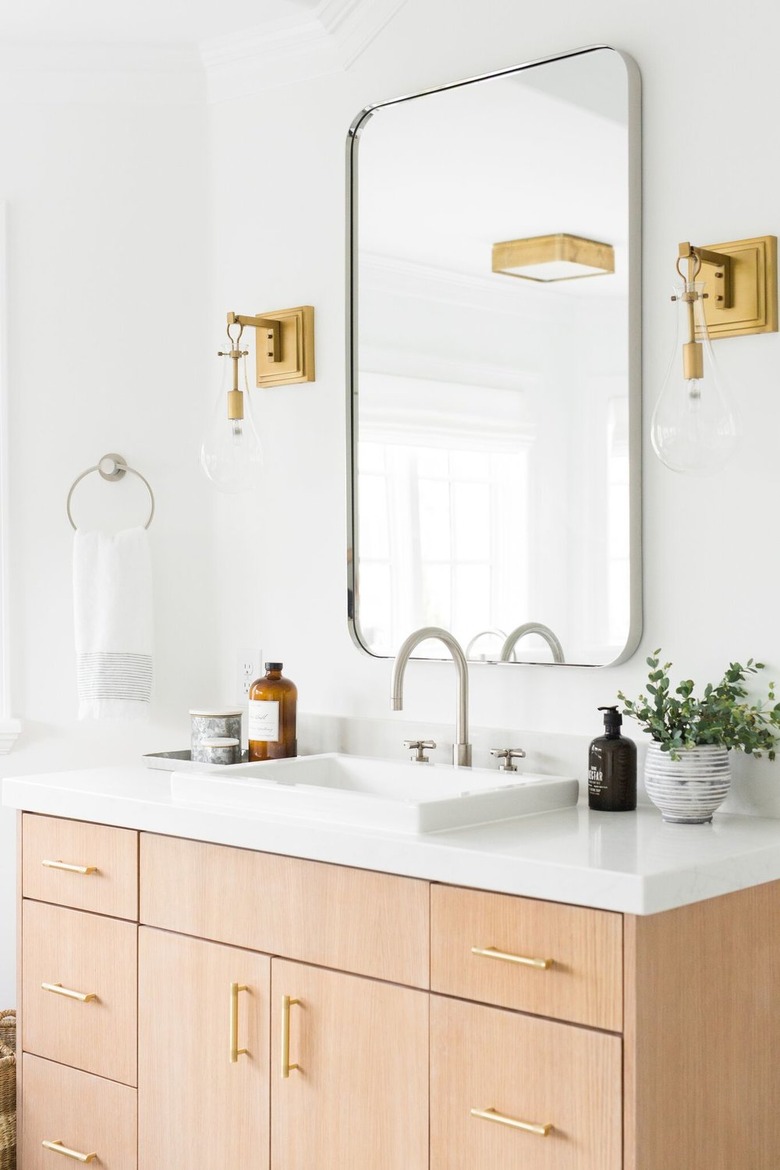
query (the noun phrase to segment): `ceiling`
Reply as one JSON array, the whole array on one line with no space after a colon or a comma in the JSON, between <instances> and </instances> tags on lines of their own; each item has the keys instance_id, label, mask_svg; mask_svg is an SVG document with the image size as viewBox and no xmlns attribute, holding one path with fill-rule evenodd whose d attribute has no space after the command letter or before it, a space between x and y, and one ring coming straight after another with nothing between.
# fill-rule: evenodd
<instances>
[{"instance_id":1,"label":"ceiling","mask_svg":"<svg viewBox=\"0 0 780 1170\"><path fill-rule=\"evenodd\" d=\"M314 12L321 0L232 0L229 6L222 0L134 0L130 3L120 4L99 0L27 0L20 4L5 0L0 6L0 44L48 45L105 44L130 45L197 45L241 31L302 18Z\"/></svg>"}]
</instances>

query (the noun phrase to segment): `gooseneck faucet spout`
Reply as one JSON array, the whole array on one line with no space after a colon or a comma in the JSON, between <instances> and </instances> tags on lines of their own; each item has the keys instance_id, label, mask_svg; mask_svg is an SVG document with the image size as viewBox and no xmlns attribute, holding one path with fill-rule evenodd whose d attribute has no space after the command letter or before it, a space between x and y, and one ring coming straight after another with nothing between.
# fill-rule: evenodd
<instances>
[{"instance_id":1,"label":"gooseneck faucet spout","mask_svg":"<svg viewBox=\"0 0 780 1170\"><path fill-rule=\"evenodd\" d=\"M565 660L563 650L560 642L552 630L546 625L536 622L528 622L519 626L509 634L504 643L500 658L501 662L508 661L517 642L527 634L538 634L546 641L552 652L553 663L563 664Z\"/></svg>"},{"instance_id":2,"label":"gooseneck faucet spout","mask_svg":"<svg viewBox=\"0 0 780 1170\"><path fill-rule=\"evenodd\" d=\"M403 679L407 663L412 652L423 640L434 639L441 641L449 651L458 673L457 701L455 731L455 742L453 746L453 763L458 766L470 767L472 762L472 748L468 740L468 668L465 655L458 641L447 630L437 627L424 627L415 631L407 637L399 649L393 669L391 702L392 710L403 710Z\"/></svg>"}]
</instances>

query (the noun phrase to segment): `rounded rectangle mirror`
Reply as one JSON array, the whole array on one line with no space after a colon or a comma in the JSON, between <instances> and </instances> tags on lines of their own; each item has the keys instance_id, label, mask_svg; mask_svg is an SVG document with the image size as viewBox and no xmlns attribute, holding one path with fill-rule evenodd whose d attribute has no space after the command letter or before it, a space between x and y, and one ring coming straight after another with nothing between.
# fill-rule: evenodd
<instances>
[{"instance_id":1,"label":"rounded rectangle mirror","mask_svg":"<svg viewBox=\"0 0 780 1170\"><path fill-rule=\"evenodd\" d=\"M594 47L369 107L357 117L348 135L349 201L349 614L353 638L371 655L392 656L408 633L422 626L443 626L453 633L473 660L605 665L628 658L638 643L641 623L639 262L640 258L639 79L634 62L612 48ZM421 647L421 657L438 657L444 648L433 642Z\"/></svg>"}]
</instances>

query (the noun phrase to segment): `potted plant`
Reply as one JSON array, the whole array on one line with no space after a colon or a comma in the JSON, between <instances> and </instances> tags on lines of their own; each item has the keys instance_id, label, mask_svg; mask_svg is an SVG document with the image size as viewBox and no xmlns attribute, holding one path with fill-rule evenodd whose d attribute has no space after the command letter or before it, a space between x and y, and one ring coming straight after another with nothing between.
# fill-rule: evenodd
<instances>
[{"instance_id":1,"label":"potted plant","mask_svg":"<svg viewBox=\"0 0 780 1170\"><path fill-rule=\"evenodd\" d=\"M661 663L659 648L645 660L650 667L646 691L633 700L618 692L626 714L637 721L651 736L645 767L645 787L649 797L660 810L664 820L676 823L703 823L711 821L713 812L727 796L731 780L729 752L732 748L758 758L765 753L773 761L780 734L780 703L775 703L775 683L768 684L766 700L752 701L745 685L747 678L764 669L764 664L749 659L746 664L730 663L719 682L707 684L699 698L694 692L695 683L689 679L680 681L674 688L669 675L672 663Z\"/></svg>"}]
</instances>

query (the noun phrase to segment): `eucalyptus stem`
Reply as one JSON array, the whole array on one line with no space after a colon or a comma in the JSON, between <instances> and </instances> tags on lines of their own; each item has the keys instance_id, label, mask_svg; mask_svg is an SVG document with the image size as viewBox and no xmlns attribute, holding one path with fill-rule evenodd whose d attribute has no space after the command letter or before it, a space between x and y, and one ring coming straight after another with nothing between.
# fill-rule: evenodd
<instances>
[{"instance_id":1,"label":"eucalyptus stem","mask_svg":"<svg viewBox=\"0 0 780 1170\"><path fill-rule=\"evenodd\" d=\"M672 759L679 759L682 751L698 746L714 744L741 751L758 758L765 752L770 760L775 760L775 749L780 737L780 703L776 702L775 683L769 682L765 699L753 701L744 683L766 667L750 658L745 665L731 662L719 682L706 684L701 697L695 696L693 679L682 679L673 689L670 678L671 662L661 663L660 647L646 659L649 670L646 692L631 700L620 690L617 696L624 706L624 713L638 722Z\"/></svg>"}]
</instances>

